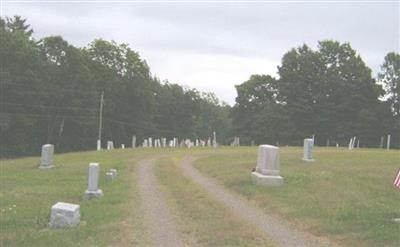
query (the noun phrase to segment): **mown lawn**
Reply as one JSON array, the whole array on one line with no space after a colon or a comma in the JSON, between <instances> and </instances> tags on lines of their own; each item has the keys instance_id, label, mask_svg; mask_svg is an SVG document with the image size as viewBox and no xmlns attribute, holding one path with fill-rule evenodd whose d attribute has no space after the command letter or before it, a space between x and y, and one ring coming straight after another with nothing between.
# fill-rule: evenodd
<instances>
[{"instance_id":1,"label":"mown lawn","mask_svg":"<svg viewBox=\"0 0 400 247\"><path fill-rule=\"evenodd\" d=\"M54 160L55 168L51 169L38 169L39 157L35 157L10 160L1 160L0 171L1 186L0 195L0 246L95 246L146 245L146 238L141 214L136 207L131 206L140 204L136 185L135 165L137 158L146 154L147 150L124 150L75 153L56 155ZM81 224L76 228L65 230L51 230L47 227L49 220L51 206L59 201L80 204L81 208ZM89 162L99 162L101 167L99 186L104 192L104 198L89 201L83 200L84 191L87 187L87 169ZM110 184L105 181L105 171L111 168L116 168L119 172L118 178Z\"/></svg>"},{"instance_id":2,"label":"mown lawn","mask_svg":"<svg viewBox=\"0 0 400 247\"><path fill-rule=\"evenodd\" d=\"M269 188L254 185L251 181L250 171L256 164L256 148L242 148L230 149L221 149L220 153L197 161L195 165L199 170L219 180L223 185L253 201L269 212L276 212L300 228L318 235L327 236L343 246L369 246L373 247L382 246L400 246L400 223L393 222L393 218L400 218L400 189L393 187L392 182L396 172L400 167L400 151L390 151L374 149L364 149L349 151L345 149L327 148L315 148L314 153L315 163L306 163L301 161L302 153L302 148L281 148L280 152L281 162L281 174L284 178L284 186L279 188Z\"/></svg>"}]
</instances>

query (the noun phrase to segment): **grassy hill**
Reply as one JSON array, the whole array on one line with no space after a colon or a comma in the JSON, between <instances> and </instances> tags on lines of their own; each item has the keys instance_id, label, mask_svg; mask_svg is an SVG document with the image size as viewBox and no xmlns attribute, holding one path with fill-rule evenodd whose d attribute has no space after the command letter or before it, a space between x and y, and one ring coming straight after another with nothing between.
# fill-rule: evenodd
<instances>
[{"instance_id":1,"label":"grassy hill","mask_svg":"<svg viewBox=\"0 0 400 247\"><path fill-rule=\"evenodd\" d=\"M39 157L5 160L1 160L0 189L0 246L148 246L150 242L141 210L137 186L137 163L140 159L161 152L163 157L158 164L155 172L163 186L162 190L168 195L170 206L180 211L181 225L184 232L197 235L200 245L252 246L267 243L268 239L259 239L256 231L246 231L246 227L240 227L240 220L218 217L225 214L224 208L211 200L200 188L181 177L179 163L183 155L207 155L194 164L203 173L215 178L222 184L271 212L278 214L300 229L332 239L344 246L400 246L400 223L393 222L393 218L400 218L400 190L392 186L393 177L400 167L400 152L372 149L349 150L332 148L316 148L314 154L316 161L310 164L301 161L302 148L281 148L281 174L285 180L285 186L278 188L266 188L253 185L250 178L250 171L256 164L256 148L243 147L238 148L198 149L131 149L95 152L87 152L56 155L54 161L56 168L48 170L38 169ZM81 224L76 228L65 230L51 230L47 228L51 205L59 201L81 204ZM84 201L83 195L87 185L86 174L89 162L100 162L101 172L99 187L104 191L104 197L98 200ZM111 168L117 168L120 174L117 180L107 184L104 173Z\"/></svg>"}]
</instances>

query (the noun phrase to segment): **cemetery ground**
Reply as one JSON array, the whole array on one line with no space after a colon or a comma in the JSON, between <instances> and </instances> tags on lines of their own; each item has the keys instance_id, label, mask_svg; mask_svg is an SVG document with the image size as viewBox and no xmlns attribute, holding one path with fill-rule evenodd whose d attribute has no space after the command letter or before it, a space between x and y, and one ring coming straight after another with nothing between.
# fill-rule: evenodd
<instances>
[{"instance_id":1,"label":"cemetery ground","mask_svg":"<svg viewBox=\"0 0 400 247\"><path fill-rule=\"evenodd\" d=\"M203 175L211 179L235 195L260 208L267 214L274 215L293 228L330 241L340 246L400 246L400 223L392 220L400 217L400 190L391 185L400 163L400 152L372 149L314 148L314 163L302 162L302 148L280 147L281 173L285 184L281 187L265 187L253 185L249 171L256 166L257 147L221 147L219 148L166 149L158 148L118 149L110 151L72 153L55 155L54 162L55 167L51 169L38 169L39 157L1 160L0 223L0 246L151 246L155 243L146 216L139 175L142 168L149 163L142 162L149 158L154 159L153 167L146 171L153 173L158 192L164 197L171 218L174 222L182 244L188 246L279 246L274 239L264 233L251 222L236 214L231 208L217 200L200 184L189 176L184 166L191 165ZM81 208L81 223L77 228L54 230L48 228L50 206L59 201L79 204ZM87 184L87 167L90 162L99 162L101 167L99 187L104 191L104 197L85 201L83 197ZM112 182L106 182L104 173L111 168L118 169L118 178ZM193 163L184 162L190 156Z\"/></svg>"}]
</instances>

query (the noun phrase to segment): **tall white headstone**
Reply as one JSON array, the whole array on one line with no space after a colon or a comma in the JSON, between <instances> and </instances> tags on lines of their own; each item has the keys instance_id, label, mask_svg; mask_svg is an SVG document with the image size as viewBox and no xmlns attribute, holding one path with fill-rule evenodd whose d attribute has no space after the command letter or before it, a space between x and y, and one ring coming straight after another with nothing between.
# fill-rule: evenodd
<instances>
[{"instance_id":1,"label":"tall white headstone","mask_svg":"<svg viewBox=\"0 0 400 247\"><path fill-rule=\"evenodd\" d=\"M54 149L54 145L50 144L46 144L42 146L41 155L40 165L39 168L50 168L54 167L53 162Z\"/></svg>"},{"instance_id":2,"label":"tall white headstone","mask_svg":"<svg viewBox=\"0 0 400 247\"><path fill-rule=\"evenodd\" d=\"M150 148L154 146L153 145L152 139L150 136L148 139L148 145Z\"/></svg>"},{"instance_id":3,"label":"tall white headstone","mask_svg":"<svg viewBox=\"0 0 400 247\"><path fill-rule=\"evenodd\" d=\"M125 144L121 144L121 149L125 149Z\"/></svg>"},{"instance_id":4,"label":"tall white headstone","mask_svg":"<svg viewBox=\"0 0 400 247\"><path fill-rule=\"evenodd\" d=\"M388 135L387 138L387 150L391 149L390 148L390 143L391 135Z\"/></svg>"},{"instance_id":5,"label":"tall white headstone","mask_svg":"<svg viewBox=\"0 0 400 247\"><path fill-rule=\"evenodd\" d=\"M303 161L310 162L314 161L313 156L312 158L312 153L314 142L314 140L312 139L304 139L303 152Z\"/></svg>"},{"instance_id":6,"label":"tall white headstone","mask_svg":"<svg viewBox=\"0 0 400 247\"><path fill-rule=\"evenodd\" d=\"M132 136L132 148L136 148L136 136Z\"/></svg>"},{"instance_id":7,"label":"tall white headstone","mask_svg":"<svg viewBox=\"0 0 400 247\"><path fill-rule=\"evenodd\" d=\"M85 198L88 199L94 198L98 198L103 196L103 192L102 190L98 188L98 184L100 169L99 163L90 163L88 169L88 187L86 191L85 192Z\"/></svg>"},{"instance_id":8,"label":"tall white headstone","mask_svg":"<svg viewBox=\"0 0 400 247\"><path fill-rule=\"evenodd\" d=\"M101 149L101 140L97 140L97 151L100 151Z\"/></svg>"},{"instance_id":9,"label":"tall white headstone","mask_svg":"<svg viewBox=\"0 0 400 247\"><path fill-rule=\"evenodd\" d=\"M217 146L216 133L214 130L213 135L213 147L216 148Z\"/></svg>"},{"instance_id":10,"label":"tall white headstone","mask_svg":"<svg viewBox=\"0 0 400 247\"><path fill-rule=\"evenodd\" d=\"M258 153L256 170L251 174L253 180L256 184L268 186L281 186L283 183L283 178L279 175L280 171L279 148L275 146L269 145L260 145L258 148Z\"/></svg>"}]
</instances>

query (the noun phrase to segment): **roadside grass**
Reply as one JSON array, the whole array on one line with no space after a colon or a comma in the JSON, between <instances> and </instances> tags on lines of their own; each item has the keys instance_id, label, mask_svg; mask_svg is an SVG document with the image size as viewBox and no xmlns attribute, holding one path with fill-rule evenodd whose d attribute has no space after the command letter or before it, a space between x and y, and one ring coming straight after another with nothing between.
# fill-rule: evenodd
<instances>
[{"instance_id":1,"label":"roadside grass","mask_svg":"<svg viewBox=\"0 0 400 247\"><path fill-rule=\"evenodd\" d=\"M148 152L139 149L133 150L126 149L122 150L95 152L86 152L55 155L54 159L55 167L51 169L38 169L39 157L34 157L9 160L0 160L1 183L0 198L0 246L123 246L133 244L141 246L146 246L146 238L141 214L136 207L131 206L139 203L138 192L136 186L135 162L137 157L144 156ZM81 222L78 227L65 230L56 230L48 228L49 219L51 206L59 201L79 204L81 208ZM104 192L104 197L100 199L83 200L84 191L87 187L87 169L89 162L99 162L101 168L99 186ZM111 168L117 168L119 175L115 181L106 183L104 173ZM129 238L121 235L130 234ZM121 243L122 236L125 242Z\"/></svg>"},{"instance_id":2,"label":"roadside grass","mask_svg":"<svg viewBox=\"0 0 400 247\"><path fill-rule=\"evenodd\" d=\"M314 148L315 163L308 163L301 161L302 153L302 148L281 148L280 152L281 162L281 174L284 178L284 187L271 188L254 185L251 181L250 172L256 164L256 148L222 148L219 154L198 160L195 165L200 171L217 179L220 183L244 196L266 210L277 213L299 228L319 236L326 236L344 246L400 246L400 223L393 222L393 218L400 218L400 190L392 185L394 176L400 166L400 152L374 149L362 149L350 151L345 149L327 148Z\"/></svg>"},{"instance_id":3,"label":"roadside grass","mask_svg":"<svg viewBox=\"0 0 400 247\"><path fill-rule=\"evenodd\" d=\"M254 227L232 215L228 209L209 198L206 191L182 175L182 172L178 166L181 156L178 154L159 160L156 169L156 174L159 179L162 189L167 195L167 203L177 212L179 220L179 225L189 246L276 246L269 240L268 240Z\"/></svg>"}]
</instances>

